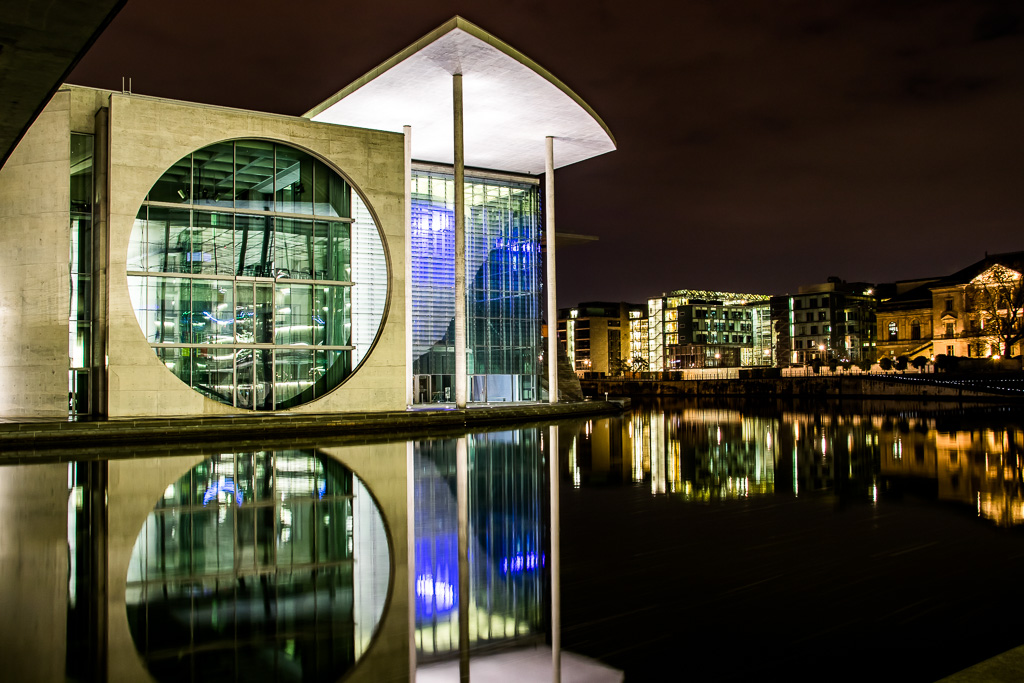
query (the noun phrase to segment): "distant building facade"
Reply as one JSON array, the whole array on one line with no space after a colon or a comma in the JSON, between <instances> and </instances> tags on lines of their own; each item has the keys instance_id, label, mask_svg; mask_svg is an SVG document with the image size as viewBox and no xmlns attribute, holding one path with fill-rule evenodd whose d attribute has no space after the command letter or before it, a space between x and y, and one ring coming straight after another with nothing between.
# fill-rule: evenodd
<instances>
[{"instance_id":1,"label":"distant building facade","mask_svg":"<svg viewBox=\"0 0 1024 683\"><path fill-rule=\"evenodd\" d=\"M942 355L962 357L986 357L1006 354L1021 355L1020 341L1015 341L1006 349L1006 337L1023 328L1024 316L1021 312L1021 284L1024 271L1024 251L990 255L948 276L926 280L880 303L877 318L878 323L879 355L916 357Z\"/></svg>"},{"instance_id":2,"label":"distant building facade","mask_svg":"<svg viewBox=\"0 0 1024 683\"><path fill-rule=\"evenodd\" d=\"M558 342L578 376L586 376L593 373L614 376L632 369L633 360L640 351L643 330L637 323L646 319L646 307L642 304L634 304L623 302L584 302L572 308L560 309L558 324Z\"/></svg>"},{"instance_id":3,"label":"distant building facade","mask_svg":"<svg viewBox=\"0 0 1024 683\"><path fill-rule=\"evenodd\" d=\"M678 290L648 301L648 362L650 370L659 372L697 368L766 366L771 364L771 324L768 295L694 290Z\"/></svg>"},{"instance_id":4,"label":"distant building facade","mask_svg":"<svg viewBox=\"0 0 1024 683\"><path fill-rule=\"evenodd\" d=\"M866 283L848 283L838 278L830 278L828 282L800 287L796 295L785 295L772 298L772 309L775 347L780 351L776 355L776 362L781 367L807 364L817 360L824 363L830 360L857 362L864 359L873 360L875 356L875 312L877 301L874 285Z\"/></svg>"}]
</instances>

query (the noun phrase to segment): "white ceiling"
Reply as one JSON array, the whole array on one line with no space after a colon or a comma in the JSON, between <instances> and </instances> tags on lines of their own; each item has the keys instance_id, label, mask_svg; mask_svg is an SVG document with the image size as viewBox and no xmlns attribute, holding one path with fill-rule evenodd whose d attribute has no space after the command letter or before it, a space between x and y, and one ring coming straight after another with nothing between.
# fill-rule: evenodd
<instances>
[{"instance_id":1,"label":"white ceiling","mask_svg":"<svg viewBox=\"0 0 1024 683\"><path fill-rule=\"evenodd\" d=\"M453 164L453 73L463 73L465 166L537 175L544 172L545 138L553 135L556 168L615 150L615 141L605 125L587 104L547 71L507 45L458 16L305 114L315 121L397 132L410 124L412 131L412 157L418 161Z\"/></svg>"}]
</instances>

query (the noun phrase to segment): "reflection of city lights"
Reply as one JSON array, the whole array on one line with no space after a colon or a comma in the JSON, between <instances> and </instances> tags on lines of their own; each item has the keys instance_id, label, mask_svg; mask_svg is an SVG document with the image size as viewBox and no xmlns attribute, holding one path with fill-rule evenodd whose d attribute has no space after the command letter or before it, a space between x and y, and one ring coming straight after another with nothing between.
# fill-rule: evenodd
<instances>
[{"instance_id":1,"label":"reflection of city lights","mask_svg":"<svg viewBox=\"0 0 1024 683\"><path fill-rule=\"evenodd\" d=\"M416 584L416 595L421 598L430 602L439 610L450 610L455 604L456 594L455 589L452 584L439 579L435 581L430 574L425 574L417 577Z\"/></svg>"},{"instance_id":2,"label":"reflection of city lights","mask_svg":"<svg viewBox=\"0 0 1024 683\"><path fill-rule=\"evenodd\" d=\"M520 553L515 555L510 558L503 558L501 565L501 570L503 574L516 574L528 571L532 571L544 565L545 558L543 554L539 556L535 553L531 552L526 554Z\"/></svg>"}]
</instances>

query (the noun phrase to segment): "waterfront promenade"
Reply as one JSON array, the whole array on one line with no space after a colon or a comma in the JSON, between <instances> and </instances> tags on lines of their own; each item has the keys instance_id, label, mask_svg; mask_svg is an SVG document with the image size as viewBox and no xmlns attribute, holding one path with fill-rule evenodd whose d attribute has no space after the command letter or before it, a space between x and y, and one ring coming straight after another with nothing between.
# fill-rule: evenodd
<instances>
[{"instance_id":1,"label":"waterfront promenade","mask_svg":"<svg viewBox=\"0 0 1024 683\"><path fill-rule=\"evenodd\" d=\"M179 445L191 442L245 442L257 440L263 442L327 437L352 438L364 442L414 435L458 433L492 427L616 413L623 409L623 401L594 401L500 405L487 404L461 409L450 407L425 407L403 411L318 414L293 413L287 414L250 414L226 416L138 418L79 420L0 418L0 463L36 460L54 449L79 449L118 445Z\"/></svg>"}]
</instances>

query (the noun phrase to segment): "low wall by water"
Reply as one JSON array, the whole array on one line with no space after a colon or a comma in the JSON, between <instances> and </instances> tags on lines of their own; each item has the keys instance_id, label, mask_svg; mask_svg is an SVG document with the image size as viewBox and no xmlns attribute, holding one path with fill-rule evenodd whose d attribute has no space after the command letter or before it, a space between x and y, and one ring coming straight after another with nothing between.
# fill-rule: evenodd
<instances>
[{"instance_id":1,"label":"low wall by water","mask_svg":"<svg viewBox=\"0 0 1024 683\"><path fill-rule=\"evenodd\" d=\"M600 379L582 380L581 385L586 396L604 397L606 392L610 397L621 396L639 397L648 396L737 396L790 398L794 397L851 398L873 398L954 400L969 399L1007 400L1008 396L961 387L944 386L922 382L896 382L874 377L873 376L829 376L791 377L759 379L642 380L632 379Z\"/></svg>"}]
</instances>

